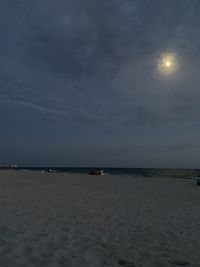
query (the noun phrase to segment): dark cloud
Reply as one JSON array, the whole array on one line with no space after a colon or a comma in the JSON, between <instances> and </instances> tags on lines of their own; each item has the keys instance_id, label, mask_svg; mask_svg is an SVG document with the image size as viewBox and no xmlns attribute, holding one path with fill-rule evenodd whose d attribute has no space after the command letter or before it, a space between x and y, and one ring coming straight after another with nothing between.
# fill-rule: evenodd
<instances>
[{"instance_id":1,"label":"dark cloud","mask_svg":"<svg viewBox=\"0 0 200 267\"><path fill-rule=\"evenodd\" d=\"M183 165L188 161L193 167L198 152L200 128L198 122L200 111L198 100L200 96L199 87L199 71L200 17L200 4L198 0L167 1L153 0L116 0L102 1L92 0L80 1L49 0L23 1L13 1L8 3L4 0L0 4L0 32L1 36L0 51L0 115L2 130L0 136L1 154L2 161L14 153L22 164L38 164L37 157L38 151L43 149L41 161L46 163L51 162L60 163L65 156L71 164L80 164L83 154L87 154L84 164L97 163L112 165L146 166ZM171 51L176 53L180 68L174 76L164 77L157 71L157 61L161 53ZM53 146L54 154L50 159L48 147ZM179 154L179 147L184 147L184 157ZM160 153L167 154L159 158ZM71 159L68 153L69 148Z\"/></svg>"}]
</instances>

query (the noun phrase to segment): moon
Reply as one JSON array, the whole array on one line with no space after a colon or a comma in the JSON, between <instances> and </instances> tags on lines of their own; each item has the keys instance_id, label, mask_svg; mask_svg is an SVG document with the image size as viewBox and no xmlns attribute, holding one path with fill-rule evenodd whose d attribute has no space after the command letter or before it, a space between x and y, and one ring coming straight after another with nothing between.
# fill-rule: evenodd
<instances>
[{"instance_id":1,"label":"moon","mask_svg":"<svg viewBox=\"0 0 200 267\"><path fill-rule=\"evenodd\" d=\"M178 69L178 64L177 55L173 52L165 52L161 54L158 60L157 65L158 70L160 73L161 74L166 76L171 75L176 73Z\"/></svg>"}]
</instances>

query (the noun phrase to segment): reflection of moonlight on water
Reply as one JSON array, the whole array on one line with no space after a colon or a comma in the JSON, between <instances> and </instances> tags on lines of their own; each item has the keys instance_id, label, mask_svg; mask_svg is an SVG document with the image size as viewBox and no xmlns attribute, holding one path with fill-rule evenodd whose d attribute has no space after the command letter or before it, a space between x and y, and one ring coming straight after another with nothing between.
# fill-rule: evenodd
<instances>
[{"instance_id":1,"label":"reflection of moonlight on water","mask_svg":"<svg viewBox=\"0 0 200 267\"><path fill-rule=\"evenodd\" d=\"M161 74L166 75L170 75L176 73L176 72L178 69L178 64L176 56L176 54L172 52L166 52L168 53L163 53L161 54L157 64L158 64L158 69Z\"/></svg>"}]
</instances>

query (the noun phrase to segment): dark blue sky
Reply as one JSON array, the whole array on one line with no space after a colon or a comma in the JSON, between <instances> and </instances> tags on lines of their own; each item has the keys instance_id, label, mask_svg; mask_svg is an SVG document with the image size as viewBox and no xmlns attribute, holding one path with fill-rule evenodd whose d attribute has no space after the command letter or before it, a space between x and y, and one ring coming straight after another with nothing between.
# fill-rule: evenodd
<instances>
[{"instance_id":1,"label":"dark blue sky","mask_svg":"<svg viewBox=\"0 0 200 267\"><path fill-rule=\"evenodd\" d=\"M92 0L33 0L0 0L0 119L1 123L0 134L0 164L15 162L20 165L89 166L95 165L128 167L200 167L200 125L199 121L200 109L200 57L199 53L200 43L200 0L110 0L106 1ZM166 52L175 55L178 68L173 74L166 75L158 70L158 61Z\"/></svg>"}]
</instances>

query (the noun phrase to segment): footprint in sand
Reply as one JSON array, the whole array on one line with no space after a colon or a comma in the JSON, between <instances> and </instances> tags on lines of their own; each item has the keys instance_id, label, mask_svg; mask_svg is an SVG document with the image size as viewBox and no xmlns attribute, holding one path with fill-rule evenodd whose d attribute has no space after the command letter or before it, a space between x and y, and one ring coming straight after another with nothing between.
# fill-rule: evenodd
<instances>
[{"instance_id":1,"label":"footprint in sand","mask_svg":"<svg viewBox=\"0 0 200 267\"><path fill-rule=\"evenodd\" d=\"M119 258L118 263L120 266L132 267L136 267L135 263L132 262L127 260L121 259L120 260Z\"/></svg>"}]
</instances>

